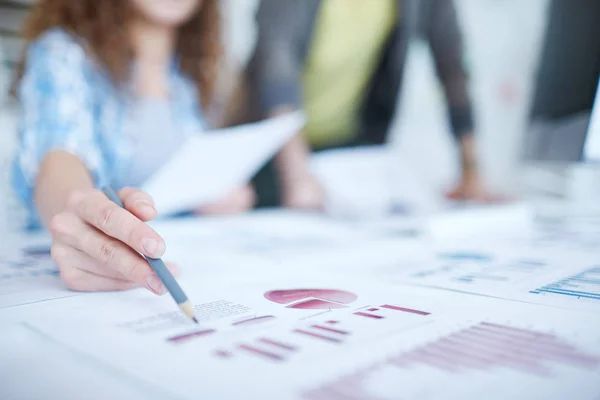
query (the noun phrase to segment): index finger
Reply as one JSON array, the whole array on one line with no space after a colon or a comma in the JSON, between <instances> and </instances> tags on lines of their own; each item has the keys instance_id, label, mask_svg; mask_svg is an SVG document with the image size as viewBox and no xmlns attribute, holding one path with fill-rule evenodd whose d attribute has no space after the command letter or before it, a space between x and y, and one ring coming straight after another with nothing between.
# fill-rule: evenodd
<instances>
[{"instance_id":1,"label":"index finger","mask_svg":"<svg viewBox=\"0 0 600 400\"><path fill-rule=\"evenodd\" d=\"M95 191L81 199L75 210L76 214L86 222L108 235L124 243L135 250L149 257L155 258L159 258L165 253L165 244L162 238L151 228L128 211L120 207L109 199L101 191Z\"/></svg>"}]
</instances>

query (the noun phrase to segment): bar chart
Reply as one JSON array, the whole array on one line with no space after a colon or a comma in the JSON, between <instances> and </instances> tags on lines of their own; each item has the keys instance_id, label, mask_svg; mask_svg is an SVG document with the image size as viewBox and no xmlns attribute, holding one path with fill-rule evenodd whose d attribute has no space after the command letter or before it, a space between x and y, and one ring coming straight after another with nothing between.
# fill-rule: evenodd
<instances>
[{"instance_id":1,"label":"bar chart","mask_svg":"<svg viewBox=\"0 0 600 400\"><path fill-rule=\"evenodd\" d=\"M532 294L550 296L558 296L579 299L600 300L600 265L573 275L531 291L529 292Z\"/></svg>"},{"instance_id":2,"label":"bar chart","mask_svg":"<svg viewBox=\"0 0 600 400\"><path fill-rule=\"evenodd\" d=\"M428 380L411 379L410 372L422 371L424 367L454 376L471 371L483 373L502 368L544 379L554 378L553 364L565 365L582 370L595 370L600 364L600 356L585 353L553 334L488 322L481 323L448 335L408 351L390 355L385 361L369 366L308 391L302 395L308 400L332 399L343 400L373 400L381 398L370 391L368 382L375 378L385 370L387 379L400 380L407 384L428 385ZM381 384L382 380L378 378L377 382Z\"/></svg>"},{"instance_id":3,"label":"bar chart","mask_svg":"<svg viewBox=\"0 0 600 400\"><path fill-rule=\"evenodd\" d=\"M232 359L240 352L269 362L283 362L292 361L295 356L331 350L334 351L343 350L344 346L357 341L364 340L368 341L372 338L387 332L421 323L425 317L430 316L429 312L391 304L365 307L355 311L347 311L343 314L339 314L337 319L322 319L318 321L305 322L296 324L285 331L280 331L272 337L261 337L246 338L239 343L233 344L226 348L216 349L212 354L222 359Z\"/></svg>"}]
</instances>

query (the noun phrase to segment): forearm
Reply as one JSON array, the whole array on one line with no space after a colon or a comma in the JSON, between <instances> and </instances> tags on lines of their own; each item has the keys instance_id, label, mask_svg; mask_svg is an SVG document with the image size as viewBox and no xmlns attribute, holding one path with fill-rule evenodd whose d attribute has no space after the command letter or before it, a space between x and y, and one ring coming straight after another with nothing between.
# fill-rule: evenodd
<instances>
[{"instance_id":1,"label":"forearm","mask_svg":"<svg viewBox=\"0 0 600 400\"><path fill-rule=\"evenodd\" d=\"M72 191L89 189L93 187L93 180L85 166L78 157L69 153L60 151L50 153L46 156L40 167L35 187L34 195L34 199L38 213L43 223L47 226L51 218L65 209L68 197Z\"/></svg>"},{"instance_id":2,"label":"forearm","mask_svg":"<svg viewBox=\"0 0 600 400\"><path fill-rule=\"evenodd\" d=\"M282 184L286 185L298 179L303 177L307 174L309 169L310 151L308 146L300 131L292 140L281 149L275 160L276 167L279 172Z\"/></svg>"},{"instance_id":3,"label":"forearm","mask_svg":"<svg viewBox=\"0 0 600 400\"><path fill-rule=\"evenodd\" d=\"M282 184L286 185L304 176L307 172L309 167L310 153L310 149L303 136L302 132L298 132L280 151L275 158L275 165L279 173ZM293 111L293 107L289 106L283 106L276 109L269 114L275 116L287 113Z\"/></svg>"},{"instance_id":4,"label":"forearm","mask_svg":"<svg viewBox=\"0 0 600 400\"><path fill-rule=\"evenodd\" d=\"M477 144L474 136L472 133L468 133L461 136L459 144L460 150L461 167L462 167L463 174L476 173L478 169Z\"/></svg>"}]
</instances>

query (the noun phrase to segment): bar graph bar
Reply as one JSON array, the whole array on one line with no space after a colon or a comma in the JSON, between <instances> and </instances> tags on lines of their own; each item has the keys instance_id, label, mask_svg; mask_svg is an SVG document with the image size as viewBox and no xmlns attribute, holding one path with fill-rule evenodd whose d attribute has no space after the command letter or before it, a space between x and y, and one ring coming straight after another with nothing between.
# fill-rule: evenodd
<instances>
[{"instance_id":1,"label":"bar graph bar","mask_svg":"<svg viewBox=\"0 0 600 400\"><path fill-rule=\"evenodd\" d=\"M270 321L276 318L275 316L269 315L264 315L266 316L262 316L254 317L232 323L233 326L235 326L252 325Z\"/></svg>"},{"instance_id":2,"label":"bar graph bar","mask_svg":"<svg viewBox=\"0 0 600 400\"><path fill-rule=\"evenodd\" d=\"M272 339L266 338L262 338L258 339L260 342L286 350L291 351L296 351L299 349L295 346L294 346L276 341Z\"/></svg>"},{"instance_id":3,"label":"bar graph bar","mask_svg":"<svg viewBox=\"0 0 600 400\"><path fill-rule=\"evenodd\" d=\"M375 399L379 397L369 392L366 382L375 377L385 367L397 368L397 379L407 379L406 370L428 367L450 374L467 373L474 370L493 373L494 368L507 368L520 373L546 378L552 378L553 362L583 370L595 370L600 364L600 355L586 354L567 342L553 334L488 322L483 322L473 326L440 338L437 340L404 352L387 357L386 361L372 364L350 374L303 393L303 398L309 400L336 399L336 400ZM394 375L386 375L386 379L396 379ZM384 383L379 375L378 384ZM423 381L422 385L429 385L429 381Z\"/></svg>"},{"instance_id":4,"label":"bar graph bar","mask_svg":"<svg viewBox=\"0 0 600 400\"><path fill-rule=\"evenodd\" d=\"M366 313L364 312L356 312L352 314L359 316L374 319L383 319L384 317L379 315Z\"/></svg>"},{"instance_id":5,"label":"bar graph bar","mask_svg":"<svg viewBox=\"0 0 600 400\"><path fill-rule=\"evenodd\" d=\"M293 332L296 333L307 336L324 341L334 343L341 343L344 341L340 339L323 335L313 332L301 329L294 329Z\"/></svg>"},{"instance_id":6,"label":"bar graph bar","mask_svg":"<svg viewBox=\"0 0 600 400\"><path fill-rule=\"evenodd\" d=\"M387 305L382 305L381 308L391 309L392 310L399 311L416 314L425 316L431 314L428 312L412 309L391 305L385 304Z\"/></svg>"},{"instance_id":7,"label":"bar graph bar","mask_svg":"<svg viewBox=\"0 0 600 400\"><path fill-rule=\"evenodd\" d=\"M333 320L329 320L325 322L328 324L332 324L332 325L340 323L338 322L340 321Z\"/></svg>"},{"instance_id":8,"label":"bar graph bar","mask_svg":"<svg viewBox=\"0 0 600 400\"><path fill-rule=\"evenodd\" d=\"M437 256L441 259L452 261L464 261L479 262L483 263L490 262L494 259L492 257L486 254L479 253L473 252L452 252L450 253L442 253Z\"/></svg>"},{"instance_id":9,"label":"bar graph bar","mask_svg":"<svg viewBox=\"0 0 600 400\"><path fill-rule=\"evenodd\" d=\"M270 359L276 361L283 361L285 357L279 354L263 350L249 345L243 344L238 346L239 349L249 352L256 355Z\"/></svg>"},{"instance_id":10,"label":"bar graph bar","mask_svg":"<svg viewBox=\"0 0 600 400\"><path fill-rule=\"evenodd\" d=\"M312 328L338 334L343 335L348 335L351 333L350 332L332 328L324 326L318 325L312 325L311 328Z\"/></svg>"},{"instance_id":11,"label":"bar graph bar","mask_svg":"<svg viewBox=\"0 0 600 400\"><path fill-rule=\"evenodd\" d=\"M222 358L230 358L234 355L230 352L225 350L216 350L214 353L217 357Z\"/></svg>"},{"instance_id":12,"label":"bar graph bar","mask_svg":"<svg viewBox=\"0 0 600 400\"><path fill-rule=\"evenodd\" d=\"M179 344L195 338L205 336L213 333L217 331L213 329L209 329L207 330L203 330L189 333L175 336L168 338L167 341Z\"/></svg>"}]
</instances>

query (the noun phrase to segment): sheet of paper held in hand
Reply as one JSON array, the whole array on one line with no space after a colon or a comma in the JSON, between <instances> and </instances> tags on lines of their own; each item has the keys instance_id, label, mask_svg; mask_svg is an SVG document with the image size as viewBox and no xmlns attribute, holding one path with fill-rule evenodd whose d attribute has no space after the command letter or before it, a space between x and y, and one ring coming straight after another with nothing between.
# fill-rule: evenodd
<instances>
[{"instance_id":1,"label":"sheet of paper held in hand","mask_svg":"<svg viewBox=\"0 0 600 400\"><path fill-rule=\"evenodd\" d=\"M143 187L154 199L158 211L162 216L193 209L207 203L217 200L235 188L243 185L296 133L301 129L305 121L304 114L297 112L255 123L210 132L190 138L177 154L151 178Z\"/></svg>"}]
</instances>

